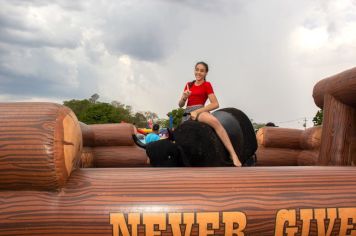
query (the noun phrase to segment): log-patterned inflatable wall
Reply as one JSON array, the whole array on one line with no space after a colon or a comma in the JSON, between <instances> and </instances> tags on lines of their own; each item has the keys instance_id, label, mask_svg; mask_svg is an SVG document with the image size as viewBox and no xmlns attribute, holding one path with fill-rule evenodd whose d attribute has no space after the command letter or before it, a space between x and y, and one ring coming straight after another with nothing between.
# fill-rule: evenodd
<instances>
[{"instance_id":1,"label":"log-patterned inflatable wall","mask_svg":"<svg viewBox=\"0 0 356 236\"><path fill-rule=\"evenodd\" d=\"M81 167L138 167L149 166L147 163L147 156L144 150L136 145L133 140L132 135L135 133L133 124L122 123L118 124L109 124L87 125L81 122L79 123L82 130L83 136L84 148L81 159Z\"/></svg>"},{"instance_id":2,"label":"log-patterned inflatable wall","mask_svg":"<svg viewBox=\"0 0 356 236\"><path fill-rule=\"evenodd\" d=\"M63 186L79 159L82 146L82 137L80 128L76 117L70 109L60 105L49 103L0 103L0 190L5 189L10 189L19 190L23 189L38 190L56 190Z\"/></svg>"},{"instance_id":3,"label":"log-patterned inflatable wall","mask_svg":"<svg viewBox=\"0 0 356 236\"><path fill-rule=\"evenodd\" d=\"M323 119L323 128L322 143L318 161L319 165L356 165L356 67L325 79L318 82L314 88L313 95L315 103L324 110Z\"/></svg>"},{"instance_id":4,"label":"log-patterned inflatable wall","mask_svg":"<svg viewBox=\"0 0 356 236\"><path fill-rule=\"evenodd\" d=\"M81 169L74 172L60 193L52 193L28 191L0 191L0 235L145 235L247 235L251 236L272 235L351 235L355 233L354 225L356 221L356 167L272 167L242 168L227 167L223 168L174 168L170 169L156 168L100 169Z\"/></svg>"},{"instance_id":5,"label":"log-patterned inflatable wall","mask_svg":"<svg viewBox=\"0 0 356 236\"><path fill-rule=\"evenodd\" d=\"M322 129L321 126L317 126L304 130L286 128L270 127L262 127L256 134L259 147L258 146L257 155L258 160L257 165L262 166L279 166L314 165L316 164L320 146Z\"/></svg>"},{"instance_id":6,"label":"log-patterned inflatable wall","mask_svg":"<svg viewBox=\"0 0 356 236\"><path fill-rule=\"evenodd\" d=\"M322 126L317 126L315 127L309 128L305 130L302 134L300 141L300 146L302 150L298 156L298 165L301 166L308 166L317 165L318 161L318 158L320 150L322 131Z\"/></svg>"},{"instance_id":7,"label":"log-patterned inflatable wall","mask_svg":"<svg viewBox=\"0 0 356 236\"><path fill-rule=\"evenodd\" d=\"M93 130L94 134L94 146L130 146L134 145L134 140L133 142L132 136L134 133L134 128L132 124L125 123L122 123L118 124L104 124L90 125L90 128Z\"/></svg>"}]
</instances>

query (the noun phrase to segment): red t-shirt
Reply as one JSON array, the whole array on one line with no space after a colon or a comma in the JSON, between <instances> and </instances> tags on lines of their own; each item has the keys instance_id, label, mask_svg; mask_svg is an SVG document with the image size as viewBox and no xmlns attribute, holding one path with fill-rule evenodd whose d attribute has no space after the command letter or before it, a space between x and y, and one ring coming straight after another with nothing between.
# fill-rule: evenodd
<instances>
[{"instance_id":1,"label":"red t-shirt","mask_svg":"<svg viewBox=\"0 0 356 236\"><path fill-rule=\"evenodd\" d=\"M193 83L193 84L189 89L191 92L190 96L188 97L188 101L187 106L202 105L204 105L207 99L208 99L208 95L214 93L213 89L210 82L205 81L200 85L198 85L198 86ZM190 83L191 82L187 83L184 89L185 92L188 84L188 88Z\"/></svg>"}]
</instances>

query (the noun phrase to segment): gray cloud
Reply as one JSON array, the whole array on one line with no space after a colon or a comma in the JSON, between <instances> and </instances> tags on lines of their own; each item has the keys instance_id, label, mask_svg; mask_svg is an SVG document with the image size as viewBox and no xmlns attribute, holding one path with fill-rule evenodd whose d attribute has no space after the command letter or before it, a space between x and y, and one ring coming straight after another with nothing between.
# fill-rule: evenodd
<instances>
[{"instance_id":1,"label":"gray cloud","mask_svg":"<svg viewBox=\"0 0 356 236\"><path fill-rule=\"evenodd\" d=\"M196 19L201 24L205 24L209 21L203 17L199 20L192 16L208 12L208 14L216 15L231 14L229 7L238 5L239 1L233 1L225 0L221 2L213 1L177 1L173 0L169 1L156 0L145 2L134 0L127 5L121 4L113 5L106 14L106 19L102 29L105 36L105 41L108 49L115 53L120 53L129 55L139 60L152 61L161 61L167 58L175 51L180 48L179 42L182 34Z\"/></svg>"},{"instance_id":2,"label":"gray cloud","mask_svg":"<svg viewBox=\"0 0 356 236\"><path fill-rule=\"evenodd\" d=\"M45 5L45 7L38 7L36 3L42 1L33 1L31 7L23 4L16 4L2 3L0 13L0 42L11 44L16 44L27 47L57 47L61 48L65 47L69 48L73 48L77 47L80 39L80 31L78 32L79 27L69 13L62 10L55 5ZM30 1L18 1L22 3L30 4Z\"/></svg>"},{"instance_id":3,"label":"gray cloud","mask_svg":"<svg viewBox=\"0 0 356 236\"><path fill-rule=\"evenodd\" d=\"M238 11L244 5L244 1L238 0L233 1L229 0L218 0L220 1L212 0L207 0L203 1L197 0L172 0L168 1L184 7L188 7L196 11L206 11L211 12L215 14L219 14L228 12L233 9L234 12ZM166 2L165 0L160 0Z\"/></svg>"},{"instance_id":4,"label":"gray cloud","mask_svg":"<svg viewBox=\"0 0 356 236\"><path fill-rule=\"evenodd\" d=\"M12 44L16 44L20 46L30 47L35 48L41 47L45 47L74 48L78 46L78 42L74 42L70 38L64 39L60 39L55 37L51 38L44 35L36 30L30 32L26 30L19 31L17 30L0 28L0 39L3 43Z\"/></svg>"},{"instance_id":5,"label":"gray cloud","mask_svg":"<svg viewBox=\"0 0 356 236\"><path fill-rule=\"evenodd\" d=\"M91 93L95 93L97 89L96 71L88 64L84 61L78 62L72 54L74 53L70 50L50 48L32 48L20 47L13 45L0 44L0 93L3 94L15 95L21 97L29 97L34 96L38 97L61 98L67 98L88 97Z\"/></svg>"},{"instance_id":6,"label":"gray cloud","mask_svg":"<svg viewBox=\"0 0 356 236\"><path fill-rule=\"evenodd\" d=\"M2 50L0 65L0 74L1 78L0 83L0 94L32 95L39 94L42 96L63 96L63 94L67 93L69 82L67 78L71 76L69 70L71 69L67 65L53 61L50 54L39 51L31 51L31 55L26 55L26 51L8 51ZM72 89L72 86L68 88Z\"/></svg>"},{"instance_id":7,"label":"gray cloud","mask_svg":"<svg viewBox=\"0 0 356 236\"><path fill-rule=\"evenodd\" d=\"M109 50L116 54L126 54L138 59L148 61L159 61L166 58L179 46L178 43L181 32L187 25L189 19L182 20L182 14L179 10L179 7L174 7L171 5L160 1L140 2L139 7L134 7L139 2L135 1L124 7L118 4L111 9L107 16L103 31L105 35L105 41Z\"/></svg>"},{"instance_id":8,"label":"gray cloud","mask_svg":"<svg viewBox=\"0 0 356 236\"><path fill-rule=\"evenodd\" d=\"M76 10L76 11L84 9L86 5L86 1L82 0L71 1L69 0L54 0L50 1L44 0L12 0L11 3L13 5L19 5L27 7L34 6L40 7L45 6L52 5L56 5L66 10ZM5 4L9 1L4 0L0 0L0 4Z\"/></svg>"}]
</instances>

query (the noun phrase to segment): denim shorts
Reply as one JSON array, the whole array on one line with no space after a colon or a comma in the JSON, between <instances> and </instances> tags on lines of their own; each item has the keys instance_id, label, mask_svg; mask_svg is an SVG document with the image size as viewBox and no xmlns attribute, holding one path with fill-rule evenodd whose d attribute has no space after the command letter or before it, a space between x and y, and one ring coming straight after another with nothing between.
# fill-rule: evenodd
<instances>
[{"instance_id":1,"label":"denim shorts","mask_svg":"<svg viewBox=\"0 0 356 236\"><path fill-rule=\"evenodd\" d=\"M201 108L205 106L202 105L194 105L196 106L191 106L186 108L184 112L187 113L189 113L196 110ZM187 116L183 116L182 119L181 123L186 122L184 121L190 120L190 115L185 115Z\"/></svg>"}]
</instances>

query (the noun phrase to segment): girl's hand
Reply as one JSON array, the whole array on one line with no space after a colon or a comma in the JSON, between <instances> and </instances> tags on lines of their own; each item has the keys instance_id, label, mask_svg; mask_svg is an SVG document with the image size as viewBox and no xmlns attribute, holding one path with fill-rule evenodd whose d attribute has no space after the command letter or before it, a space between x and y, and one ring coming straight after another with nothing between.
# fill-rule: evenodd
<instances>
[{"instance_id":1,"label":"girl's hand","mask_svg":"<svg viewBox=\"0 0 356 236\"><path fill-rule=\"evenodd\" d=\"M186 86L186 89L183 94L183 97L185 100L188 99L189 95L190 97L191 91L189 89L188 83Z\"/></svg>"},{"instance_id":2,"label":"girl's hand","mask_svg":"<svg viewBox=\"0 0 356 236\"><path fill-rule=\"evenodd\" d=\"M196 120L197 115L198 115L196 111L192 111L191 113L190 111L190 119L192 120Z\"/></svg>"}]
</instances>

